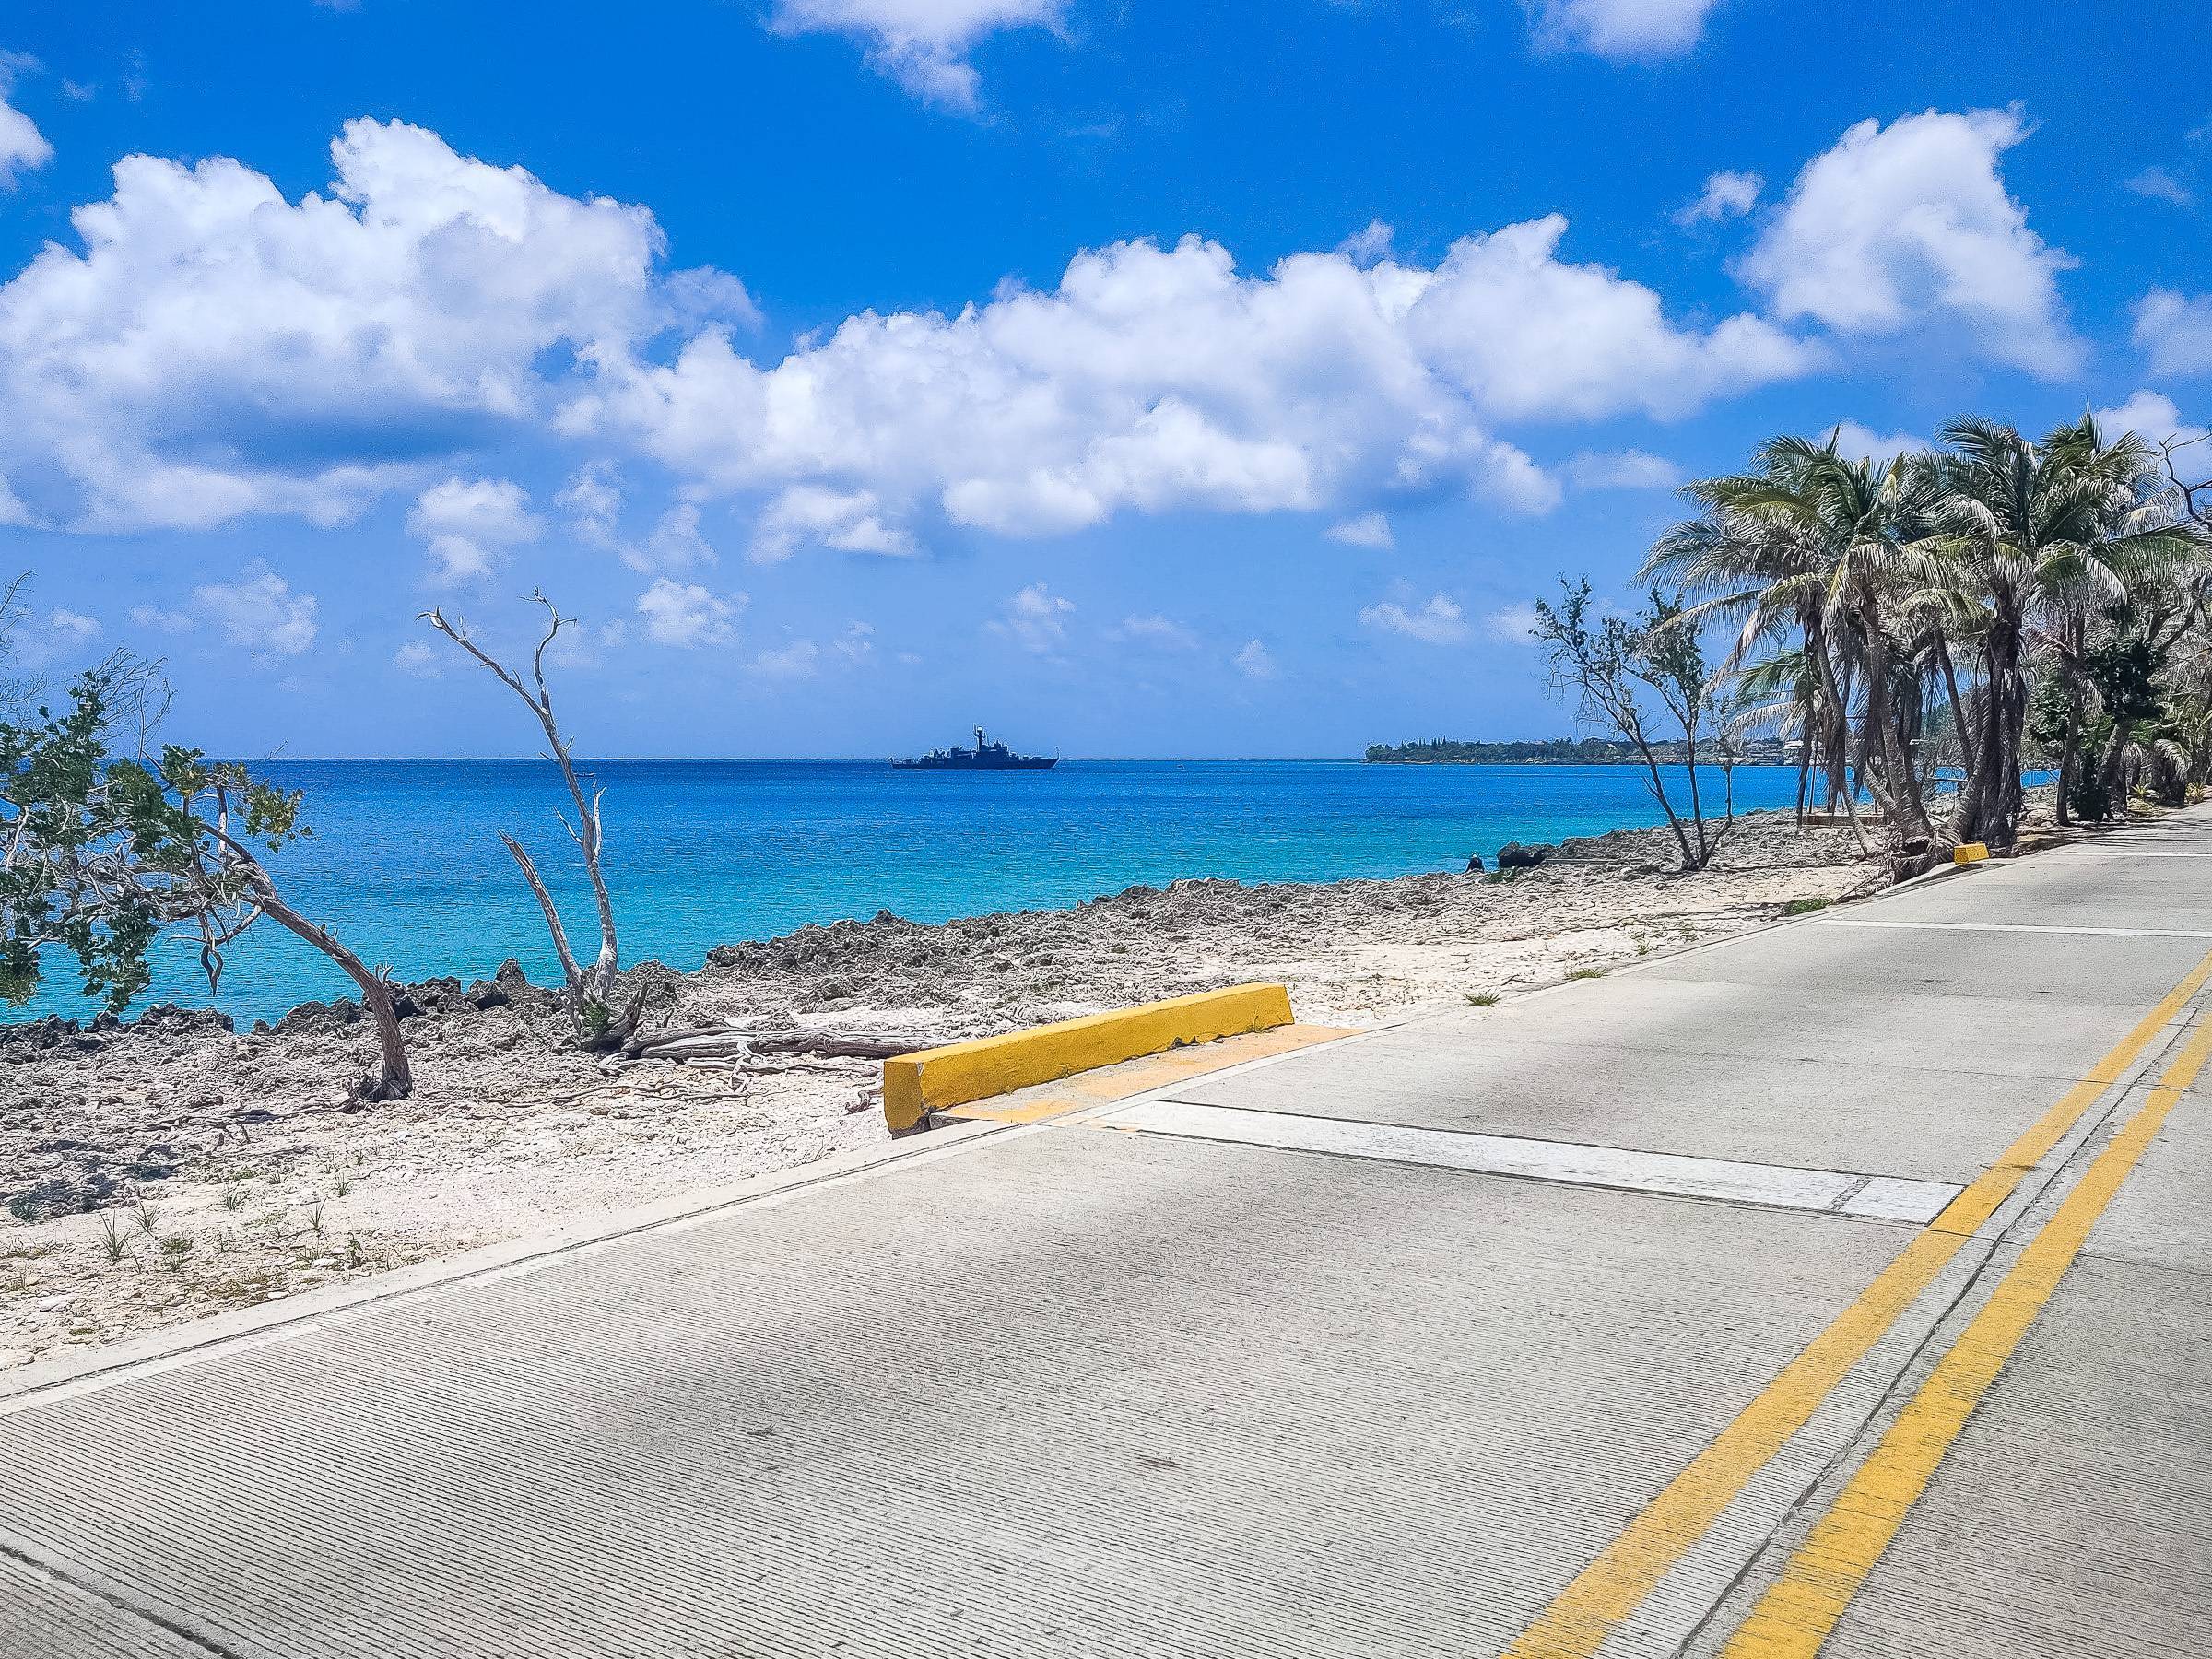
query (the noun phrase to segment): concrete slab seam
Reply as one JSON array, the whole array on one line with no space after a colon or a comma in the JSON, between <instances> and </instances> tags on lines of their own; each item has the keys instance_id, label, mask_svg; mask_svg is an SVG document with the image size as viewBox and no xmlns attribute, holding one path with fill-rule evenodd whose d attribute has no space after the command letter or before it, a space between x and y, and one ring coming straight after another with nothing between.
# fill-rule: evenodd
<instances>
[{"instance_id":1,"label":"concrete slab seam","mask_svg":"<svg viewBox=\"0 0 2212 1659\"><path fill-rule=\"evenodd\" d=\"M94 1600L118 1615L170 1636L218 1659L257 1659L247 1650L216 1639L146 1606L104 1574L64 1569L26 1547L7 1529L0 1526L0 1557L14 1562L39 1576Z\"/></svg>"},{"instance_id":2,"label":"concrete slab seam","mask_svg":"<svg viewBox=\"0 0 2212 1659\"><path fill-rule=\"evenodd\" d=\"M1853 1203L1877 1177L1867 1173L1663 1153L1586 1142L1508 1135L1159 1100L1124 1102L1088 1126L1303 1154L1389 1162L1501 1179L1532 1180L1606 1191L1837 1216L1857 1220L1929 1222L1958 1194L1959 1184L1887 1177L1881 1206L1863 1212Z\"/></svg>"}]
</instances>

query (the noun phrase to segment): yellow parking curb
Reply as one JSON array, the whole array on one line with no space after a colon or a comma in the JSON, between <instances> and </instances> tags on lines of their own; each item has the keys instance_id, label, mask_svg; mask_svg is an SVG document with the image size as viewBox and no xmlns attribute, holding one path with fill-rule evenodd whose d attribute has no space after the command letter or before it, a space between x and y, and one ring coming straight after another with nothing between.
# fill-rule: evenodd
<instances>
[{"instance_id":1,"label":"yellow parking curb","mask_svg":"<svg viewBox=\"0 0 2212 1659\"><path fill-rule=\"evenodd\" d=\"M949 1108L1179 1046L1290 1024L1292 1017L1287 987L1257 982L1161 1001L896 1057L884 1063L884 1120L894 1134L916 1127L932 1110Z\"/></svg>"}]
</instances>

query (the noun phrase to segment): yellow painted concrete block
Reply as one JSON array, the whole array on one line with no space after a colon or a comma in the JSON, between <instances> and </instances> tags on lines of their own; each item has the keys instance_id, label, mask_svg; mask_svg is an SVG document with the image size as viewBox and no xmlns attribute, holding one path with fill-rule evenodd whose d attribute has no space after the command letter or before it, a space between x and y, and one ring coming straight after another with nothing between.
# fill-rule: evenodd
<instances>
[{"instance_id":1,"label":"yellow painted concrete block","mask_svg":"<svg viewBox=\"0 0 2212 1659\"><path fill-rule=\"evenodd\" d=\"M886 1123L894 1133L912 1128L933 1109L949 1108L1175 1047L1288 1024L1293 1018L1286 987L1279 984L1247 984L1138 1006L886 1060L883 1096Z\"/></svg>"},{"instance_id":2,"label":"yellow painted concrete block","mask_svg":"<svg viewBox=\"0 0 2212 1659\"><path fill-rule=\"evenodd\" d=\"M1955 846L1953 857L1955 865L1964 865L1987 861L1990 855L1985 844L1979 842L1967 842Z\"/></svg>"}]
</instances>

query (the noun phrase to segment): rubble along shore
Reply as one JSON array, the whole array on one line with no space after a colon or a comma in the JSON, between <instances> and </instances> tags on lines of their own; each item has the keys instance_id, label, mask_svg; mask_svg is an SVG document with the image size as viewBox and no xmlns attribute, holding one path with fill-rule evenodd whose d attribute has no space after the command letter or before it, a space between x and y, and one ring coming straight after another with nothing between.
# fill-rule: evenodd
<instances>
[{"instance_id":1,"label":"rubble along shore","mask_svg":"<svg viewBox=\"0 0 2212 1659\"><path fill-rule=\"evenodd\" d=\"M220 1012L159 1006L131 1021L49 1019L0 1028L0 1368L348 1277L801 1164L883 1136L874 1063L783 1051L712 1064L631 1063L575 1051L559 996L510 965L490 981L434 980L403 988L402 1010L418 1083L411 1100L363 1107L349 1090L373 1063L373 1035L354 1002L310 1003L241 1032ZM1708 872L1681 877L1667 832L1638 830L1563 842L1529 868L1308 884L1193 880L1134 888L1065 910L1003 912L926 925L884 913L717 948L692 972L641 963L624 977L647 994L650 1026L891 1034L940 1042L1258 978L1287 982L1301 1020L1370 1024L1485 993L1507 994L1874 889L1883 879L1844 829L1798 829L1786 812L1746 815Z\"/></svg>"}]
</instances>

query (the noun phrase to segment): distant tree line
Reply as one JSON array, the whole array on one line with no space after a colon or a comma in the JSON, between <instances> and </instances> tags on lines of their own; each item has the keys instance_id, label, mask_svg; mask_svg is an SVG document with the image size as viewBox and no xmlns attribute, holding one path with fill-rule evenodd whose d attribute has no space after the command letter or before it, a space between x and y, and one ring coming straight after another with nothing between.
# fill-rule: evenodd
<instances>
[{"instance_id":1,"label":"distant tree line","mask_svg":"<svg viewBox=\"0 0 2212 1659\"><path fill-rule=\"evenodd\" d=\"M1363 757L1366 761L1378 764L1502 763L1611 764L1639 761L1639 752L1628 742L1592 736L1493 742L1441 738L1368 746ZM1663 759L1679 761L1687 755L1687 746L1680 740L1654 742L1653 750ZM1761 758L1778 758L1782 750L1778 740L1752 740L1744 746L1747 755L1755 751Z\"/></svg>"}]
</instances>

